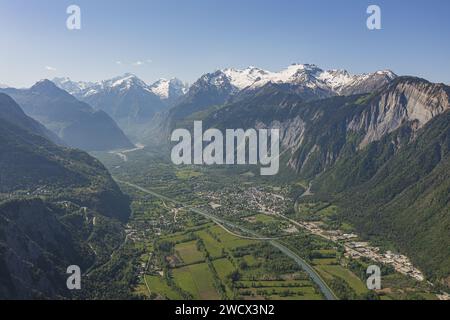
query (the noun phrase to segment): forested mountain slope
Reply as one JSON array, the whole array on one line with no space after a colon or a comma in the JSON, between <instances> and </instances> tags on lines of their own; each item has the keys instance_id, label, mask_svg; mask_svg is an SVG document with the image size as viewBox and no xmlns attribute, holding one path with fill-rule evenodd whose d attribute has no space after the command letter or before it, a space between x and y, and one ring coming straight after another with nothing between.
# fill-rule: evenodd
<instances>
[{"instance_id":1,"label":"forested mountain slope","mask_svg":"<svg viewBox=\"0 0 450 320\"><path fill-rule=\"evenodd\" d=\"M128 197L123 194L101 163L84 152L58 146L39 134L33 127L29 130L20 126L28 119L13 101L10 99L9 110L17 115L6 120L0 114L0 298L17 299L71 297L72 293L66 287L66 268L70 265L79 265L84 272L95 263L99 263L109 258L110 252L124 240L124 234L120 221L126 221L130 213Z\"/></svg>"}]
</instances>

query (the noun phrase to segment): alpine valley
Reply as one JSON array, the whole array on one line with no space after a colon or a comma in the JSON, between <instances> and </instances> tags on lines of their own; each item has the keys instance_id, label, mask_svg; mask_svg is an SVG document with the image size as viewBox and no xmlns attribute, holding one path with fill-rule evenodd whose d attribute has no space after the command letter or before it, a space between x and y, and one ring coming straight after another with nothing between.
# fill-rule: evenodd
<instances>
[{"instance_id":1,"label":"alpine valley","mask_svg":"<svg viewBox=\"0 0 450 320\"><path fill-rule=\"evenodd\" d=\"M9 299L277 299L445 299L450 288L450 86L411 76L399 76L389 70L353 75L344 70L324 70L312 64L294 64L278 72L251 67L243 69L229 68L204 74L190 86L176 78L148 84L130 73L111 79L97 82L73 81L67 77L40 81L28 89L0 88L0 298ZM280 129L280 172L274 176L260 176L258 165L174 165L170 159L172 130L179 128L192 129L194 121L202 121L204 129ZM73 291L66 288L66 267L77 264L82 269L82 289ZM380 266L383 286L376 290L368 290L366 269L371 265Z\"/></svg>"}]
</instances>

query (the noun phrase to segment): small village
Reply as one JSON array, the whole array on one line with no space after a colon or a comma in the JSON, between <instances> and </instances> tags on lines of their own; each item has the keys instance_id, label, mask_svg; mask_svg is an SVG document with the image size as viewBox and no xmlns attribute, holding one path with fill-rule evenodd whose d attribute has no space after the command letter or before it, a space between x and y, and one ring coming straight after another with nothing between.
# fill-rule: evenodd
<instances>
[{"instance_id":1,"label":"small village","mask_svg":"<svg viewBox=\"0 0 450 320\"><path fill-rule=\"evenodd\" d=\"M226 215L224 214L238 215L242 210L258 212L288 220L292 224L290 230L294 230L295 226L300 227L314 234L341 245L345 248L345 255L350 258L357 259L364 257L379 263L393 267L397 272L411 277L419 281L424 281L425 277L421 271L414 267L409 258L404 255L389 251L385 252L381 252L379 248L371 245L368 242L360 241L358 235L353 233L345 233L340 230L331 230L325 229L322 221L296 221L285 216L280 212L285 212L288 207L288 203L292 200L283 195L276 194L259 188L252 187L245 190L236 190L230 193L225 190L218 192L208 192L201 194L210 201L210 205L216 214Z\"/></svg>"},{"instance_id":2,"label":"small village","mask_svg":"<svg viewBox=\"0 0 450 320\"><path fill-rule=\"evenodd\" d=\"M392 266L397 272L410 276L419 281L424 281L425 278L421 271L414 267L409 258L404 255L394 253L390 251L384 252L386 253L380 252L379 248L372 246L367 242L359 241L355 241L358 239L358 235L351 233L344 233L338 230L325 230L321 228L321 222L298 222L299 225L310 232L332 241L340 244L344 246L346 252L346 256L356 259L364 257L383 264Z\"/></svg>"}]
</instances>

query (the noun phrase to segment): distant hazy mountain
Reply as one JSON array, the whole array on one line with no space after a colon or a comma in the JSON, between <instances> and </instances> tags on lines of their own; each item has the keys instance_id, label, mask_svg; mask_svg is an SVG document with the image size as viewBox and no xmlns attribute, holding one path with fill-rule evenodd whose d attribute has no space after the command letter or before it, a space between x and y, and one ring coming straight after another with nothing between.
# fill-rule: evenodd
<instances>
[{"instance_id":1,"label":"distant hazy mountain","mask_svg":"<svg viewBox=\"0 0 450 320\"><path fill-rule=\"evenodd\" d=\"M54 79L56 85L72 94L79 99L89 104L98 110L102 110L109 114L130 137L139 140L140 131L146 129L147 124L155 114L166 109L187 92L187 86L178 79L166 80L162 79L151 85L147 85L144 81L132 74L125 74L125 75L96 83L74 82L67 78L60 78Z\"/></svg>"},{"instance_id":2,"label":"distant hazy mountain","mask_svg":"<svg viewBox=\"0 0 450 320\"><path fill-rule=\"evenodd\" d=\"M239 92L239 89L232 84L230 78L220 70L214 73L204 75L199 79L190 87L188 92L176 106L169 111L176 118L182 118L195 112L200 111L210 106L224 104L231 95Z\"/></svg>"},{"instance_id":3,"label":"distant hazy mountain","mask_svg":"<svg viewBox=\"0 0 450 320\"><path fill-rule=\"evenodd\" d=\"M112 79L99 82L93 82L73 81L69 78L55 78L52 80L57 86L78 98L82 99L94 95L98 94L103 91L115 91L124 94L129 90L135 87L139 88L145 91L150 92L159 97L163 101L173 101L186 94L189 88L188 84L184 83L175 77L169 80L162 78L150 85L147 84L136 76L127 72L126 74L116 77Z\"/></svg>"},{"instance_id":4,"label":"distant hazy mountain","mask_svg":"<svg viewBox=\"0 0 450 320\"><path fill-rule=\"evenodd\" d=\"M132 145L128 139L112 119L104 111L95 111L88 104L81 102L65 91L59 88L50 81L44 80L37 83L29 89L14 89L10 88L1 90L13 98L23 109L27 114L40 122L60 137L67 145L89 151L97 151L124 148L128 148Z\"/></svg>"},{"instance_id":5,"label":"distant hazy mountain","mask_svg":"<svg viewBox=\"0 0 450 320\"><path fill-rule=\"evenodd\" d=\"M129 74L99 83L98 83L81 92L77 97L93 106L95 109L102 110L106 112L117 121L122 124L127 123L144 123L150 119L155 113L165 108L165 106L160 97L153 93L145 83L134 75Z\"/></svg>"},{"instance_id":6,"label":"distant hazy mountain","mask_svg":"<svg viewBox=\"0 0 450 320\"><path fill-rule=\"evenodd\" d=\"M28 130L33 133L39 135L43 136L57 144L63 145L64 143L57 135L35 120L27 116L12 98L5 94L0 93L0 118L6 121L11 122L23 129Z\"/></svg>"},{"instance_id":7,"label":"distant hazy mountain","mask_svg":"<svg viewBox=\"0 0 450 320\"><path fill-rule=\"evenodd\" d=\"M176 78L173 78L169 80L165 79L161 79L150 85L149 89L155 94L160 97L161 100L170 103L175 101L186 94L189 88L188 84L184 83L180 80Z\"/></svg>"},{"instance_id":8,"label":"distant hazy mountain","mask_svg":"<svg viewBox=\"0 0 450 320\"><path fill-rule=\"evenodd\" d=\"M73 294L66 288L66 270L69 265L77 264L84 271L95 263L101 263L109 259L111 252L124 240L124 233L119 221L125 221L130 213L129 200L120 190L101 163L82 151L60 147L40 135L41 129L23 113L15 102L1 94L1 110L5 110L14 116L0 118L0 299L25 299L70 298ZM23 127L29 123L31 128Z\"/></svg>"},{"instance_id":9,"label":"distant hazy mountain","mask_svg":"<svg viewBox=\"0 0 450 320\"><path fill-rule=\"evenodd\" d=\"M55 78L51 80L56 85L60 88L66 91L72 95L76 97L83 93L82 92L91 87L95 85L95 83L93 82L73 81L69 78L67 77L62 77L60 78Z\"/></svg>"}]
</instances>

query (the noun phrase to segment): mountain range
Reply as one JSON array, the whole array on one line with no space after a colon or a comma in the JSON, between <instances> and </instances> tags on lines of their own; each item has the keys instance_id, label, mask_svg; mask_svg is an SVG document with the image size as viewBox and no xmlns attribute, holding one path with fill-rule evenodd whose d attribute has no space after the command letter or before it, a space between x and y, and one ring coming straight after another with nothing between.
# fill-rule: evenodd
<instances>
[{"instance_id":1,"label":"mountain range","mask_svg":"<svg viewBox=\"0 0 450 320\"><path fill-rule=\"evenodd\" d=\"M79 98L82 98L97 94L103 91L113 91L115 90L124 92L133 88L136 87L140 88L159 97L162 101L170 99L174 100L183 95L188 91L189 85L176 78L173 78L169 80L162 78L150 85L146 84L143 80L139 79L136 75L130 73L126 73L123 75L107 80L96 82L73 81L67 77L57 78L51 79L58 87Z\"/></svg>"},{"instance_id":2,"label":"mountain range","mask_svg":"<svg viewBox=\"0 0 450 320\"><path fill-rule=\"evenodd\" d=\"M40 135L52 141L57 144L64 145L64 143L56 134L49 130L39 122L25 115L23 111L11 97L5 94L0 93L0 118L9 122L11 122L23 129L26 129L38 135Z\"/></svg>"},{"instance_id":3,"label":"mountain range","mask_svg":"<svg viewBox=\"0 0 450 320\"><path fill-rule=\"evenodd\" d=\"M67 78L57 78L52 81L59 87L67 91L78 99L91 105L94 109L104 111L114 119L126 134L134 140L139 140L140 133L155 114L166 109L187 92L187 85L175 78L170 80L161 79L151 85L148 85L136 76L128 73L122 76L116 77L112 79L95 83L83 82L74 82Z\"/></svg>"},{"instance_id":4,"label":"mountain range","mask_svg":"<svg viewBox=\"0 0 450 320\"><path fill-rule=\"evenodd\" d=\"M315 65L307 64L293 64L285 69L278 72L271 72L254 67L250 67L241 70L230 68L222 70L205 78L211 83L220 84L228 81L231 85L234 91L253 90L262 87L268 83L281 84L290 84L313 90L320 90L330 96L335 95L346 95L370 92L375 90L397 76L390 70L378 71L374 73L355 75L351 75L345 70L331 70L325 71Z\"/></svg>"},{"instance_id":5,"label":"mountain range","mask_svg":"<svg viewBox=\"0 0 450 320\"><path fill-rule=\"evenodd\" d=\"M228 68L202 75L191 87L176 78L169 80L161 79L150 86L133 74L127 74L108 80L97 82L76 82L66 78L56 78L52 80L57 86L73 95L78 99L89 104L97 110L102 110L108 113L133 140L140 140L144 134L153 136L153 126L160 126L163 122L165 127L167 122L201 111L213 105L219 105L232 100L238 100L269 84L277 84L292 92L300 93L304 100L313 100L338 95L346 95L370 92L376 90L396 77L392 71L387 70L353 76L344 70L333 70L325 71L314 65L304 64L294 64L278 72L273 72L254 67L243 69Z\"/></svg>"},{"instance_id":6,"label":"mountain range","mask_svg":"<svg viewBox=\"0 0 450 320\"><path fill-rule=\"evenodd\" d=\"M67 145L75 148L79 148L88 151L100 151L124 148L129 148L133 146L129 140L110 116L103 111L99 110L95 110L87 104L78 100L67 92L59 88L52 82L48 80L43 80L38 82L29 89L16 89L12 88L2 89L1 92L5 93L12 97L23 109L27 115L38 121L55 134Z\"/></svg>"},{"instance_id":7,"label":"mountain range","mask_svg":"<svg viewBox=\"0 0 450 320\"><path fill-rule=\"evenodd\" d=\"M322 99L334 96L365 93L375 91L388 83L397 77L392 71L387 70L358 75L350 75L346 70L332 70L326 71L314 65L308 64L293 64L285 69L278 72L272 72L254 67L249 67L245 69L236 69L230 68L204 74L190 87L188 92L170 109L160 114L151 124L146 135L151 138L153 142L165 140L172 129L177 126L183 125L182 120L187 119L192 115L206 111L211 107L236 102L255 96L263 87L275 87L284 92L289 92L294 94L303 101L308 101Z\"/></svg>"}]
</instances>

